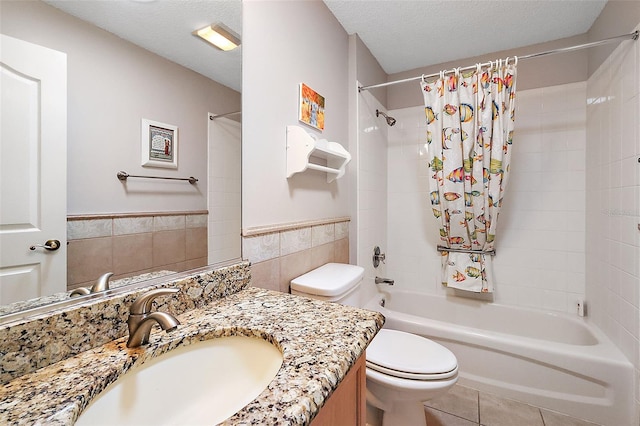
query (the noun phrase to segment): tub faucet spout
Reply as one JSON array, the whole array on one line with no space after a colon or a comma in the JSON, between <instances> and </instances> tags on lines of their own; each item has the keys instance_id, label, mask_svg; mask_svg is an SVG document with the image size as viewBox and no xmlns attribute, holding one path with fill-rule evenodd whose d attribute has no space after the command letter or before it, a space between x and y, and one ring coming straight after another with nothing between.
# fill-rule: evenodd
<instances>
[{"instance_id":1,"label":"tub faucet spout","mask_svg":"<svg viewBox=\"0 0 640 426\"><path fill-rule=\"evenodd\" d=\"M379 277L375 277L375 284L383 284L394 285L394 280L392 279Z\"/></svg>"},{"instance_id":2,"label":"tub faucet spout","mask_svg":"<svg viewBox=\"0 0 640 426\"><path fill-rule=\"evenodd\" d=\"M178 292L178 289L165 288L150 291L140 297L131 305L129 317L127 321L129 333L129 338L127 344L129 348L140 346L148 343L151 329L154 323L158 323L161 328L167 332L175 330L180 323L176 318L169 314L164 312L150 312L152 303L155 298L162 295L168 295Z\"/></svg>"}]
</instances>

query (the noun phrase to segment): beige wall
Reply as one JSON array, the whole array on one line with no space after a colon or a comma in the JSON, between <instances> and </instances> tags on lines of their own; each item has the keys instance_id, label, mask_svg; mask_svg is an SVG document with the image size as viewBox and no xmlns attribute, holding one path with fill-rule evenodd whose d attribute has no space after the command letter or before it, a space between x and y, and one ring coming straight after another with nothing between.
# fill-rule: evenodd
<instances>
[{"instance_id":1,"label":"beige wall","mask_svg":"<svg viewBox=\"0 0 640 426\"><path fill-rule=\"evenodd\" d=\"M640 1L634 0L609 0L605 7L588 32L588 37L590 42L633 32L640 19ZM591 76L604 62L619 44L614 43L590 49L588 53L588 75Z\"/></svg>"},{"instance_id":2,"label":"beige wall","mask_svg":"<svg viewBox=\"0 0 640 426\"><path fill-rule=\"evenodd\" d=\"M286 179L286 125L299 125L312 134L339 143L349 151L348 129L348 35L321 1L296 2L286 1L248 1L243 3L243 194L243 228L344 216L348 213L349 188L347 180L343 178L330 183L326 183L326 173L315 171L303 172ZM325 98L325 128L323 133L298 122L298 85L303 82Z\"/></svg>"},{"instance_id":3,"label":"beige wall","mask_svg":"<svg viewBox=\"0 0 640 426\"><path fill-rule=\"evenodd\" d=\"M5 34L66 53L68 62L68 214L83 214L203 210L207 208L207 113L221 113L240 109L240 94L205 77L147 51L39 1L1 1L0 6L0 30ZM178 169L149 169L141 167L140 122L142 118L179 126L179 146ZM124 185L115 176L122 169L131 174L182 177L194 176L200 180L196 186L181 182L132 180Z\"/></svg>"}]
</instances>

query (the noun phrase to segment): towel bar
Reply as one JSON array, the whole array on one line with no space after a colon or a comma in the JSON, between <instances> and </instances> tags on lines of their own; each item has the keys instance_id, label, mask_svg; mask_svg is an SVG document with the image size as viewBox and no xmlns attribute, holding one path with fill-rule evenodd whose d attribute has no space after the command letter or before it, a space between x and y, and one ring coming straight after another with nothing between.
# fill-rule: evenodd
<instances>
[{"instance_id":1,"label":"towel bar","mask_svg":"<svg viewBox=\"0 0 640 426\"><path fill-rule=\"evenodd\" d=\"M155 179L176 180L187 181L192 184L195 184L198 180L196 177L182 178L165 177L151 176L131 175L123 171L117 172L117 178L122 181L126 181L128 177L141 178Z\"/></svg>"},{"instance_id":2,"label":"towel bar","mask_svg":"<svg viewBox=\"0 0 640 426\"><path fill-rule=\"evenodd\" d=\"M496 249L487 251L481 250L464 249L454 248L450 248L439 246L437 248L438 253L439 252L450 252L463 253L478 254L482 254L494 256L496 254L495 250Z\"/></svg>"}]
</instances>

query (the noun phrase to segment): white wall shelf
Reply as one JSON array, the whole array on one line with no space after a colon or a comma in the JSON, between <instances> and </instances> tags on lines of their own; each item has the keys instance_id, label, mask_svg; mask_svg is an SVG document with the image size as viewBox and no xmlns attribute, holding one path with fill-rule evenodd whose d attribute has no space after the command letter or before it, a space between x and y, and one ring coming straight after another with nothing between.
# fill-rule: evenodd
<instances>
[{"instance_id":1,"label":"white wall shelf","mask_svg":"<svg viewBox=\"0 0 640 426\"><path fill-rule=\"evenodd\" d=\"M351 159L351 155L339 143L327 141L326 139L317 139L314 135L310 134L303 128L299 126L287 126L287 179L295 174L309 170L317 170L327 173L327 183L333 182L336 179L342 177L345 173L345 168Z\"/></svg>"}]
</instances>

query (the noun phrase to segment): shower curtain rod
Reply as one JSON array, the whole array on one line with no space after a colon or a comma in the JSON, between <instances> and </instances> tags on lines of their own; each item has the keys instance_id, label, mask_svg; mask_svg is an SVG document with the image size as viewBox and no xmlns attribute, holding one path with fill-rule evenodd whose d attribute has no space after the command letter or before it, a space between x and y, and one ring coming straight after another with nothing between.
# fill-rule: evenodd
<instances>
[{"instance_id":1,"label":"shower curtain rod","mask_svg":"<svg viewBox=\"0 0 640 426\"><path fill-rule=\"evenodd\" d=\"M631 33L613 37L597 41L579 45L551 50L522 56L517 56L518 60L530 59L533 58L561 53L565 53L610 43L623 39L630 39L637 40L639 36L639 31L637 30ZM423 75L410 78L372 85L358 87L359 92L366 90L377 88L384 87L401 83L439 76L441 73L433 73L435 74ZM459 70L468 70L476 68L477 65L474 65L461 68ZM479 65L486 66L492 65L491 61ZM444 72L448 73L454 72L455 68Z\"/></svg>"},{"instance_id":2,"label":"shower curtain rod","mask_svg":"<svg viewBox=\"0 0 640 426\"><path fill-rule=\"evenodd\" d=\"M231 112L220 114L211 114L209 118L212 120L219 118L225 117L242 113L242 111L233 111L235 112Z\"/></svg>"}]
</instances>

